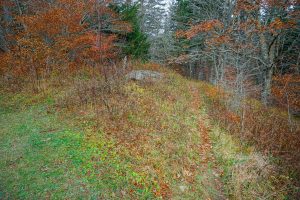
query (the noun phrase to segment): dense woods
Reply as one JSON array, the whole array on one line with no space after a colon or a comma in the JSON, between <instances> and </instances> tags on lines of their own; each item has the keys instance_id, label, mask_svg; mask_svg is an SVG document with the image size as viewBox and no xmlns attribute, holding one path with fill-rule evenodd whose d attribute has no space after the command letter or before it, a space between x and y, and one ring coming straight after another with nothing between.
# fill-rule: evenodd
<instances>
[{"instance_id":1,"label":"dense woods","mask_svg":"<svg viewBox=\"0 0 300 200\"><path fill-rule=\"evenodd\" d=\"M258 95L264 104L275 102L288 107L294 111L299 110L298 94L299 66L299 7L296 1L239 1L235 2L227 1L184 1L178 1L176 7L177 11L174 15L176 36L177 44L182 48L177 54L181 56L174 62L185 63L191 75L234 90L238 97L252 95ZM284 82L290 88L288 93L283 92Z\"/></svg>"},{"instance_id":2,"label":"dense woods","mask_svg":"<svg viewBox=\"0 0 300 200\"><path fill-rule=\"evenodd\" d=\"M7 155L0 164L0 199L64 198L137 199L278 199L297 199L300 189L300 14L300 3L294 0L79 0L0 0L0 102L0 115L3 141L0 151ZM47 147L48 143L71 155L64 160L76 158L73 176L83 178L80 188L87 193L82 196L74 190L66 195L62 192L57 196L42 192L35 193L23 186L1 186L2 182L10 185L12 181L4 175L27 155L30 159L45 152L35 153L34 146ZM24 130L34 134L37 129L42 133L55 133L44 138L37 134L30 135L27 154L8 153L12 149L18 149L15 141L21 141ZM37 119L40 124L30 129L28 124L34 123L32 111L40 106L48 115ZM42 126L49 127L45 121L80 130L84 135L70 133L71 128L63 128L69 131L56 132L59 128L51 127L45 131ZM154 80L130 80L130 71L160 77ZM21 113L22 119L27 119L26 125L12 124L13 111ZM62 116L55 121L50 115ZM55 138L60 138L60 142L52 144ZM40 160L43 166L50 161ZM55 160L60 164L65 162Z\"/></svg>"}]
</instances>

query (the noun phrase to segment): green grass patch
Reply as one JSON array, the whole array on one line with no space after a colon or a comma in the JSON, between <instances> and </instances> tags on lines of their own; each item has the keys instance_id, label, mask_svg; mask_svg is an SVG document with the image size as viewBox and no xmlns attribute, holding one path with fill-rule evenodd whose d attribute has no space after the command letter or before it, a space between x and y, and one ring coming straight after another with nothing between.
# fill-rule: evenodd
<instances>
[{"instance_id":1,"label":"green grass patch","mask_svg":"<svg viewBox=\"0 0 300 200\"><path fill-rule=\"evenodd\" d=\"M150 186L146 186L142 180L145 178L132 170L128 164L118 156L115 150L114 142L104 137L103 132L98 132L95 137L91 137L88 130L77 129L71 126L69 121L63 120L60 113L48 114L46 106L39 104L21 109L12 109L12 102L3 102L3 95L1 105L8 104L10 105L1 107L0 122L0 156L0 198L7 199L34 199L49 198L53 199L108 198L123 198L128 197L148 198L152 195ZM16 103L24 100L21 96L13 98L20 99Z\"/></svg>"}]
</instances>

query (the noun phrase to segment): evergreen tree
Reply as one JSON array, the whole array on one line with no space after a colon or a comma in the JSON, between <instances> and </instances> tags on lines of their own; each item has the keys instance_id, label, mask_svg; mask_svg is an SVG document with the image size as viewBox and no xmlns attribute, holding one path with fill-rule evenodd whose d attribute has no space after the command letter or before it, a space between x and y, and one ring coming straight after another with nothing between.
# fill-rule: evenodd
<instances>
[{"instance_id":1,"label":"evergreen tree","mask_svg":"<svg viewBox=\"0 0 300 200\"><path fill-rule=\"evenodd\" d=\"M133 4L133 5L126 3L127 4L115 5L114 8L120 15L121 19L130 23L132 30L131 32L126 34L123 38L122 47L123 47L123 51L126 55L130 55L134 58L137 59L141 59L145 60L148 59L148 53L150 45L147 39L147 35L141 31L138 15L139 9L139 4Z\"/></svg>"}]
</instances>

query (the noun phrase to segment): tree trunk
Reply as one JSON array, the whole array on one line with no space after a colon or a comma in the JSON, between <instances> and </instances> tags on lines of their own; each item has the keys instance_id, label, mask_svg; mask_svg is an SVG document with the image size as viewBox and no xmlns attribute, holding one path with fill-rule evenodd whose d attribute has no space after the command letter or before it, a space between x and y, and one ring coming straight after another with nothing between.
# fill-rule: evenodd
<instances>
[{"instance_id":1,"label":"tree trunk","mask_svg":"<svg viewBox=\"0 0 300 200\"><path fill-rule=\"evenodd\" d=\"M1 23L0 25L0 50L1 50L5 52L7 52L9 50L7 45L7 41L6 41L4 28L1 26Z\"/></svg>"},{"instance_id":2,"label":"tree trunk","mask_svg":"<svg viewBox=\"0 0 300 200\"><path fill-rule=\"evenodd\" d=\"M266 106L270 101L271 92L272 84L272 80L274 64L275 56L275 43L277 42L272 42L269 47L269 45L267 43L264 33L261 33L260 36L261 49L264 62L265 62L265 64L263 72L263 83L262 94L261 99L262 97L262 101ZM276 38L273 39L276 40Z\"/></svg>"},{"instance_id":3,"label":"tree trunk","mask_svg":"<svg viewBox=\"0 0 300 200\"><path fill-rule=\"evenodd\" d=\"M272 66L268 66L266 69L266 71L264 73L264 79L262 95L262 100L265 105L267 105L270 101L271 92L272 84L273 67Z\"/></svg>"}]
</instances>

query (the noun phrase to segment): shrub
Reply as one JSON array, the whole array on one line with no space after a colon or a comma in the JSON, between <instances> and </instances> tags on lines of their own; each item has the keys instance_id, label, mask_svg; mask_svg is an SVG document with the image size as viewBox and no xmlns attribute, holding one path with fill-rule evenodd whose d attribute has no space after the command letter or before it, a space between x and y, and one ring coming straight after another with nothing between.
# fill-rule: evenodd
<instances>
[{"instance_id":1,"label":"shrub","mask_svg":"<svg viewBox=\"0 0 300 200\"><path fill-rule=\"evenodd\" d=\"M201 87L203 91L209 106L208 107L210 117L220 123L222 127L227 129L231 133L238 137L242 142L246 142L252 144L264 154L280 158L279 161L280 166L284 166L284 168L290 169L299 175L300 171L300 125L297 119L290 121L287 113L279 109L265 106L256 100L252 99L246 99L241 102L239 106L233 109L232 105L233 99L230 94L226 93L220 89L208 84L201 83Z\"/></svg>"}]
</instances>

